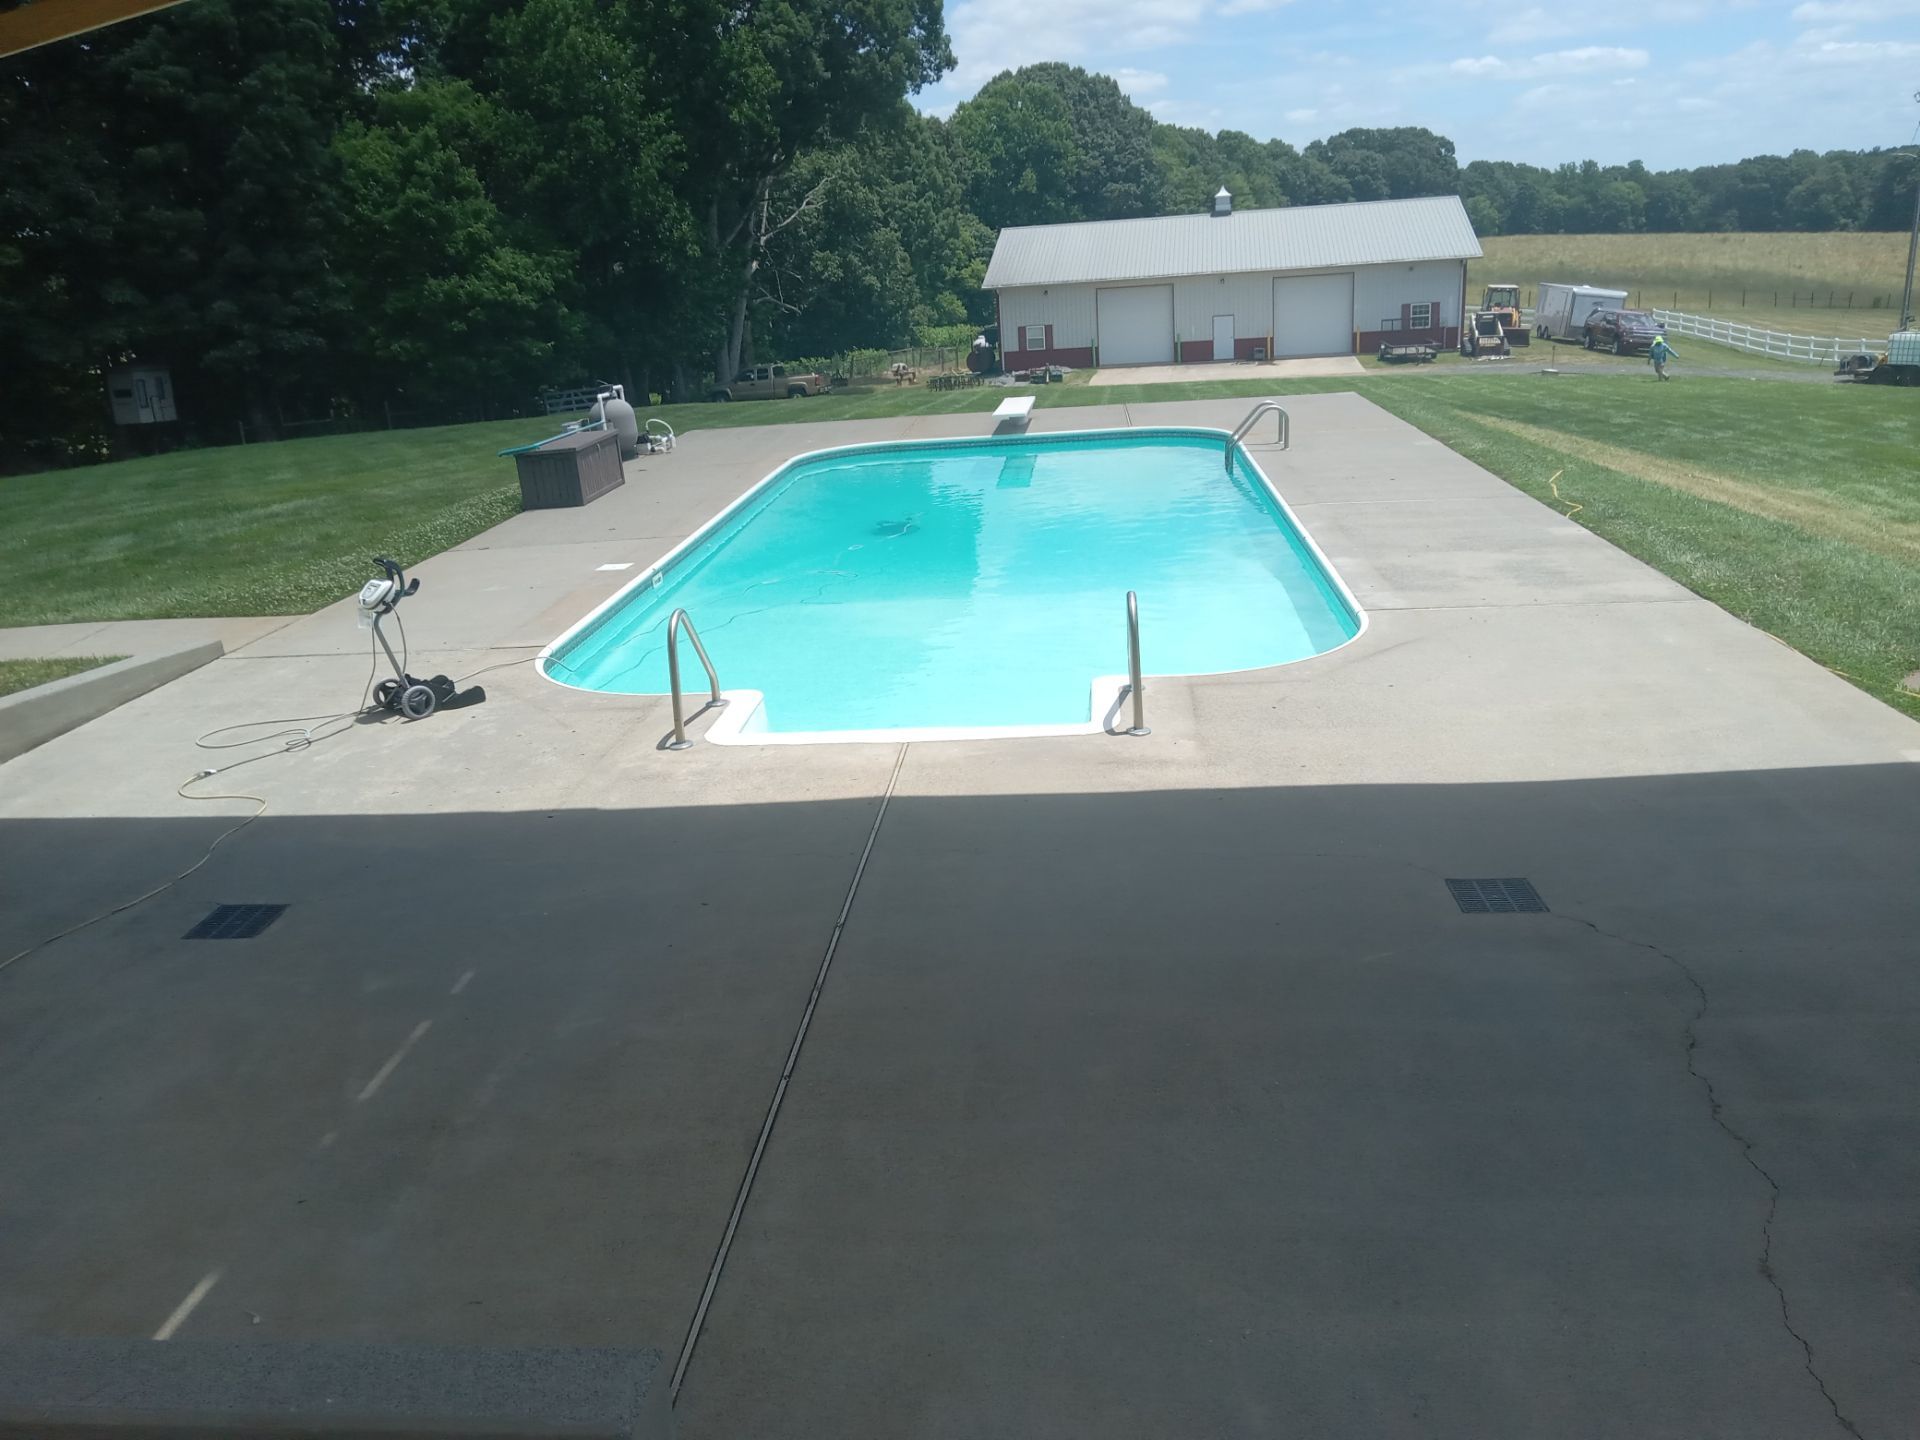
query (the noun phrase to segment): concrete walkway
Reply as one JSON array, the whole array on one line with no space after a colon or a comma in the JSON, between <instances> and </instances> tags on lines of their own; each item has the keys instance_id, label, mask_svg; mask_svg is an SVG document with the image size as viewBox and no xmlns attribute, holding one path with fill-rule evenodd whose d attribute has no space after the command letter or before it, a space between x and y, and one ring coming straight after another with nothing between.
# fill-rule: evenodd
<instances>
[{"instance_id":1,"label":"concrete walkway","mask_svg":"<svg viewBox=\"0 0 1920 1440\"><path fill-rule=\"evenodd\" d=\"M866 865L679 1400L682 1436L1252 1435L1737 1437L1906 1436L1920 1407L1912 1197L1919 1189L1920 728L1353 395L1291 397L1294 449L1255 451L1372 614L1359 643L1294 667L1150 686L1152 737L663 751L664 700L571 693L538 679L524 659L630 573L788 455L844 440L983 431L971 415L698 432L589 509L524 515L424 565L408 617L417 670L482 671L488 702L417 724L374 723L198 787L265 797L269 808L175 888L0 969L0 1335L149 1335L198 1289L179 1336L680 1347L863 853ZM368 672L349 602L290 625L0 769L0 959L184 870L256 803L179 801L173 786L210 761L193 736L241 719L351 708ZM1033 428L1238 421L1245 401L1036 412ZM1463 914L1446 879L1527 876L1550 914ZM261 939L213 944L179 938L216 901L288 903Z\"/></svg>"}]
</instances>

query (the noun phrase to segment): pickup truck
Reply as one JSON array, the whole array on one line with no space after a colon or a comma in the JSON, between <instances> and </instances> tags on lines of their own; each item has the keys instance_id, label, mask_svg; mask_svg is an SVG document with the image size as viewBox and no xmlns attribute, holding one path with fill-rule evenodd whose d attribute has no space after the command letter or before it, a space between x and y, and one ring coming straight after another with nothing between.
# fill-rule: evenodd
<instances>
[{"instance_id":1,"label":"pickup truck","mask_svg":"<svg viewBox=\"0 0 1920 1440\"><path fill-rule=\"evenodd\" d=\"M709 400L719 402L738 400L784 398L800 398L827 393L831 385L828 377L817 372L790 371L786 365L775 364L757 366L741 370L729 385L715 384L709 391Z\"/></svg>"},{"instance_id":2,"label":"pickup truck","mask_svg":"<svg viewBox=\"0 0 1920 1440\"><path fill-rule=\"evenodd\" d=\"M1645 311L1609 308L1594 310L1585 321L1583 341L1587 350L1610 348L1617 355L1646 352L1665 328Z\"/></svg>"}]
</instances>

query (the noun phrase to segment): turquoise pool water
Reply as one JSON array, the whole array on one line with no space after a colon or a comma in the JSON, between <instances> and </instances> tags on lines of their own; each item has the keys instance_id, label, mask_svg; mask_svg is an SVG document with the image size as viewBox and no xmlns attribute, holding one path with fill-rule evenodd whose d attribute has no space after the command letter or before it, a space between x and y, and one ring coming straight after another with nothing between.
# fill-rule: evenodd
<instances>
[{"instance_id":1,"label":"turquoise pool water","mask_svg":"<svg viewBox=\"0 0 1920 1440\"><path fill-rule=\"evenodd\" d=\"M665 623L676 606L688 609L727 690L754 689L765 697L745 729L773 735L809 732L1084 725L1093 719L1092 680L1126 673L1125 591L1139 592L1144 674L1199 674L1277 665L1332 649L1358 633L1359 616L1242 452L1227 471L1218 431L1149 430L852 447L793 460L716 523L548 648L541 667L552 679L581 688L626 693L666 693ZM682 675L690 700L705 688L695 655L682 643Z\"/></svg>"}]
</instances>

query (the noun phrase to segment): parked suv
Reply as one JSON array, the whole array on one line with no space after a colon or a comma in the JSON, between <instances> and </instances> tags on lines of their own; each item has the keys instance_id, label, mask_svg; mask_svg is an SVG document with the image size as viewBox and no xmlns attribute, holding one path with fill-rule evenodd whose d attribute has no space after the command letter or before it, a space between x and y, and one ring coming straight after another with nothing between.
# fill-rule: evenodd
<instances>
[{"instance_id":1,"label":"parked suv","mask_svg":"<svg viewBox=\"0 0 1920 1440\"><path fill-rule=\"evenodd\" d=\"M1624 309L1599 309L1590 314L1584 325L1584 344L1587 349L1610 348L1618 355L1646 352L1664 329L1648 312Z\"/></svg>"},{"instance_id":2,"label":"parked suv","mask_svg":"<svg viewBox=\"0 0 1920 1440\"><path fill-rule=\"evenodd\" d=\"M741 370L729 386L716 384L709 392L709 400L716 401L781 398L798 398L826 393L831 386L828 377L817 372L790 371L786 365L759 365Z\"/></svg>"}]
</instances>

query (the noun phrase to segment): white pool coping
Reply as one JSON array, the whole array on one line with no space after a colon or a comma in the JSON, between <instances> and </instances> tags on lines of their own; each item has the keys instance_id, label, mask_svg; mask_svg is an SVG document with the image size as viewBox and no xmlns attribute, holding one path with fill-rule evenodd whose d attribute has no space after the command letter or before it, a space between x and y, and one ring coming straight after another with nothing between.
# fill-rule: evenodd
<instances>
[{"instance_id":1,"label":"white pool coping","mask_svg":"<svg viewBox=\"0 0 1920 1440\"><path fill-rule=\"evenodd\" d=\"M569 683L550 672L548 661L562 648L620 606L637 590L658 584L675 561L730 520L743 507L792 467L822 459L874 451L969 448L975 445L1017 443L1043 445L1080 439L1140 438L1155 434L1218 436L1224 446L1232 437L1225 429L1189 426L1142 426L1050 432L1036 435L996 435L877 441L827 447L793 455L733 499L672 548L542 648L535 658L535 670L559 687L593 694L657 694L662 692L612 692ZM727 703L703 736L713 744L742 746L919 742L1050 737L1126 733L1116 721L1130 685L1126 676L1099 676L1091 681L1088 721L1004 726L913 727L830 731L765 732L749 729L764 702L763 693L754 689L721 690ZM1205 675L1248 673L1305 664L1348 647L1368 631L1369 617L1341 575L1254 456L1242 444L1242 457L1320 568L1355 622L1355 632L1337 645L1296 660L1229 671L1208 671ZM1143 692L1152 680L1201 678L1195 675L1157 674L1142 676Z\"/></svg>"}]
</instances>

